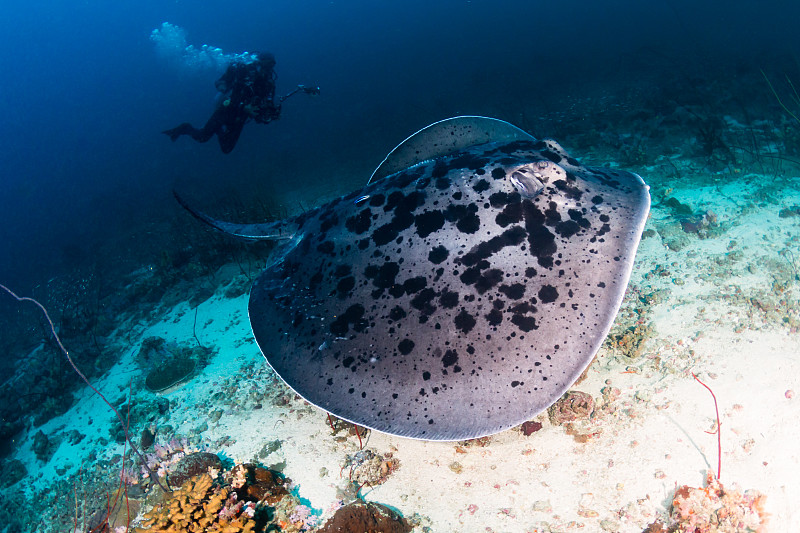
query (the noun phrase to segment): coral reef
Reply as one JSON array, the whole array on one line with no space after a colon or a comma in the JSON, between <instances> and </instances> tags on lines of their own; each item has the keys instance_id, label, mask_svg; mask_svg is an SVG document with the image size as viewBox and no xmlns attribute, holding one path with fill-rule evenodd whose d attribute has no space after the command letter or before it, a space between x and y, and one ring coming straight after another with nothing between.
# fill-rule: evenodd
<instances>
[{"instance_id":1,"label":"coral reef","mask_svg":"<svg viewBox=\"0 0 800 533\"><path fill-rule=\"evenodd\" d=\"M315 519L309 511L303 512L299 500L287 491L284 480L273 472L251 464L236 465L227 475L214 477L205 472L189 478L176 490L169 494L146 513L138 526L132 529L135 533L156 532L204 532L243 533L279 530L285 532L305 531L307 525L314 523Z\"/></svg>"},{"instance_id":2,"label":"coral reef","mask_svg":"<svg viewBox=\"0 0 800 533\"><path fill-rule=\"evenodd\" d=\"M211 471L220 472L222 469L222 462L217 455L206 452L194 452L182 457L169 473L168 478L170 485L174 487L180 487L191 478L204 473L208 473Z\"/></svg>"},{"instance_id":3,"label":"coral reef","mask_svg":"<svg viewBox=\"0 0 800 533\"><path fill-rule=\"evenodd\" d=\"M710 470L706 479L706 488L696 488L685 485L678 487L674 496L668 522L655 521L645 529L643 533L693 533L697 532L710 533L743 532L761 533L766 532L767 516L764 511L765 495L753 490L741 492L737 489L726 489Z\"/></svg>"},{"instance_id":4,"label":"coral reef","mask_svg":"<svg viewBox=\"0 0 800 533\"><path fill-rule=\"evenodd\" d=\"M561 425L566 423L589 418L592 414L594 410L594 400L591 395L580 391L568 391L548 409L548 415L550 420L553 425Z\"/></svg>"},{"instance_id":5,"label":"coral reef","mask_svg":"<svg viewBox=\"0 0 800 533\"><path fill-rule=\"evenodd\" d=\"M173 492L169 500L157 506L146 514L139 527L134 528L134 533L153 532L200 532L204 531L237 532L253 532L256 524L252 514L247 510L240 509L239 513L234 513L229 505L230 488L214 486L214 482L209 474L202 474L189 480L179 489ZM228 511L223 519L223 509Z\"/></svg>"},{"instance_id":6,"label":"coral reef","mask_svg":"<svg viewBox=\"0 0 800 533\"><path fill-rule=\"evenodd\" d=\"M399 468L400 464L398 459L392 457L392 452L387 452L384 454L380 454L369 448L366 448L348 456L344 468L349 467L350 471L349 479L358 485L365 485L373 486L381 484L385 482L390 474Z\"/></svg>"}]
</instances>

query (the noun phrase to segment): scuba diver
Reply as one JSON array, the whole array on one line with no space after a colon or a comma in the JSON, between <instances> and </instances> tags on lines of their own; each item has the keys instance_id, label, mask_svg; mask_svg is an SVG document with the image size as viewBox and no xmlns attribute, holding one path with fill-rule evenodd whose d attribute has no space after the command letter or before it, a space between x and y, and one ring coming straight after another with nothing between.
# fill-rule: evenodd
<instances>
[{"instance_id":1,"label":"scuba diver","mask_svg":"<svg viewBox=\"0 0 800 533\"><path fill-rule=\"evenodd\" d=\"M319 87L307 87L301 84L291 92L275 101L275 81L277 77L274 71L275 59L271 53L257 52L249 55L250 60L235 59L227 68L225 72L214 84L220 93L219 102L213 114L200 130L188 123L183 123L174 128L162 132L170 137L172 141L183 135L190 135L195 141L203 143L216 134L223 153L230 153L236 145L244 125L251 119L258 123L265 124L279 118L283 101L301 91L310 95L318 95L320 91Z\"/></svg>"}]
</instances>

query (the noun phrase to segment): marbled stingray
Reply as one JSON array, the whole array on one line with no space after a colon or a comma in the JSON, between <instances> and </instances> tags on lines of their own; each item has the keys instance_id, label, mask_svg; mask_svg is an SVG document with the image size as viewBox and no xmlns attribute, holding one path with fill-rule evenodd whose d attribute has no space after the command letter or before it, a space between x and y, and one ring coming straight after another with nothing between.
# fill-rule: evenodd
<instances>
[{"instance_id":1,"label":"marbled stingray","mask_svg":"<svg viewBox=\"0 0 800 533\"><path fill-rule=\"evenodd\" d=\"M503 121L481 117L457 117L433 124L408 138L390 153L363 189L293 218L265 224L234 224L215 220L182 204L197 217L224 232L250 239L286 239L266 269L253 284L248 310L255 339L270 365L293 390L316 406L353 423L387 433L428 440L459 440L489 435L520 424L552 405L588 366L609 331L623 297L650 205L648 188L638 175L624 171L583 166L552 140L539 140Z\"/></svg>"}]
</instances>

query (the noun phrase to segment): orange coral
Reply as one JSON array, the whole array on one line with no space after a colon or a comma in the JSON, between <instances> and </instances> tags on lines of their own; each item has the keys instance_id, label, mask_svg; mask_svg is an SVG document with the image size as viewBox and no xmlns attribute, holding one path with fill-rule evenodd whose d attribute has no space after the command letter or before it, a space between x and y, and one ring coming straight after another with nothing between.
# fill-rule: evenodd
<instances>
[{"instance_id":1,"label":"orange coral","mask_svg":"<svg viewBox=\"0 0 800 533\"><path fill-rule=\"evenodd\" d=\"M726 489L710 470L706 479L706 488L695 488L684 485L678 488L673 499L669 531L692 533L700 531L710 533L721 533L733 531L764 533L768 517L764 511L765 495L753 490L741 492L737 489Z\"/></svg>"},{"instance_id":2,"label":"orange coral","mask_svg":"<svg viewBox=\"0 0 800 533\"><path fill-rule=\"evenodd\" d=\"M190 479L174 492L168 501L157 506L145 514L140 526L133 529L134 533L162 532L167 533L191 533L210 532L233 533L253 533L256 524L252 517L245 514L225 520L219 515L229 497L229 487L215 487L212 478L207 474L201 474Z\"/></svg>"}]
</instances>

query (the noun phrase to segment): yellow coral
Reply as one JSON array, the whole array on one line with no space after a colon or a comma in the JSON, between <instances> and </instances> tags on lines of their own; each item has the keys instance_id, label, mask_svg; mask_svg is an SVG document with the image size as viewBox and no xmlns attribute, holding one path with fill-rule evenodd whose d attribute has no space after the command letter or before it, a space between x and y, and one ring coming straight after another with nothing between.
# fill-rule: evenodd
<instances>
[{"instance_id":1,"label":"yellow coral","mask_svg":"<svg viewBox=\"0 0 800 533\"><path fill-rule=\"evenodd\" d=\"M137 528L133 528L134 533L195 533L208 532L231 533L252 533L255 526L253 519L247 516L241 517L228 522L219 518L219 513L223 508L230 492L227 486L215 491L213 487L213 481L207 473L192 478L171 494L170 501L155 507L144 515L144 519Z\"/></svg>"}]
</instances>

